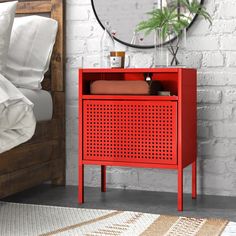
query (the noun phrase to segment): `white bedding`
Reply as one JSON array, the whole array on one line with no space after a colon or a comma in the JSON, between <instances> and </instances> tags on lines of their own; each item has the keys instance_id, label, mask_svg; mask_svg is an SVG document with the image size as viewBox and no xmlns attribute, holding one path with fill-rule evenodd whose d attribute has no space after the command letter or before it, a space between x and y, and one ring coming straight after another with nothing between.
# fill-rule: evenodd
<instances>
[{"instance_id":1,"label":"white bedding","mask_svg":"<svg viewBox=\"0 0 236 236\"><path fill-rule=\"evenodd\" d=\"M25 97L27 97L34 105L33 111L37 121L45 121L50 120L52 119L53 107L52 99L51 95L48 91L42 90L33 90L29 89L19 88L19 89Z\"/></svg>"},{"instance_id":2,"label":"white bedding","mask_svg":"<svg viewBox=\"0 0 236 236\"><path fill-rule=\"evenodd\" d=\"M51 56L56 37L58 26L58 22L51 18L34 15L29 15L31 16L16 17L13 24L10 42L6 64L4 70L4 74L12 83L18 87L24 88L35 89L41 89L41 83L44 78L44 75L49 68Z\"/></svg>"},{"instance_id":3,"label":"white bedding","mask_svg":"<svg viewBox=\"0 0 236 236\"><path fill-rule=\"evenodd\" d=\"M16 87L3 76L0 73L0 153L4 152L30 139L33 135L35 131L36 121L33 111L33 103L28 100Z\"/></svg>"}]
</instances>

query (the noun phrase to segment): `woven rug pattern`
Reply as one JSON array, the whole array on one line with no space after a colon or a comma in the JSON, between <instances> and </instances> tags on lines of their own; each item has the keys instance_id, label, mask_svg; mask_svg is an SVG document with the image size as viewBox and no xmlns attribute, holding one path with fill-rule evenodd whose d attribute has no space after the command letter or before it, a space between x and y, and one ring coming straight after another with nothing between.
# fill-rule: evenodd
<instances>
[{"instance_id":1,"label":"woven rug pattern","mask_svg":"<svg viewBox=\"0 0 236 236\"><path fill-rule=\"evenodd\" d=\"M83 209L75 208L58 207L22 204L0 202L0 236L35 236L39 235L44 236L78 236L82 235L91 236L115 236L122 235L133 236L137 235L144 236L210 236L236 236L236 223L218 219L202 219L172 216L135 212L108 210Z\"/></svg>"}]
</instances>

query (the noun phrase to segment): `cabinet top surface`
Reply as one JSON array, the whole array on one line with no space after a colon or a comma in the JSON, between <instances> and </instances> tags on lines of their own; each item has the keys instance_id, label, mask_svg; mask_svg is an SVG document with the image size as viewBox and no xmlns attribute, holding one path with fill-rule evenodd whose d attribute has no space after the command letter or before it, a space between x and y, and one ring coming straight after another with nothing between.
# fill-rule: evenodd
<instances>
[{"instance_id":1,"label":"cabinet top surface","mask_svg":"<svg viewBox=\"0 0 236 236\"><path fill-rule=\"evenodd\" d=\"M171 67L167 68L128 68L120 69L102 68L88 68L78 69L83 73L107 73L127 73L144 72L163 72L176 73L181 71L192 70L196 71L196 69L194 68L182 68Z\"/></svg>"}]
</instances>

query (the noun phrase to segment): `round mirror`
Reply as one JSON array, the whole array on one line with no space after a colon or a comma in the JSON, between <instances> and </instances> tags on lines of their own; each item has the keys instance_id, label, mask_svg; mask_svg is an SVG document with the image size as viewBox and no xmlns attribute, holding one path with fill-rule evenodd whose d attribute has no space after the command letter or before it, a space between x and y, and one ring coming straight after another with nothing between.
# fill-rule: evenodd
<instances>
[{"instance_id":1,"label":"round mirror","mask_svg":"<svg viewBox=\"0 0 236 236\"><path fill-rule=\"evenodd\" d=\"M176 0L91 0L93 9L96 17L101 26L104 28L105 25L109 24L114 35L116 40L121 43L132 47L139 48L150 48L154 47L154 33L152 32L146 36L142 31L137 32L136 30L137 26L140 22L148 19L149 17L147 13L153 10L158 8L160 9L166 7L173 7L173 4L178 4ZM179 14L186 14L189 23L188 28L190 27L197 16L196 14L189 14L187 10L183 7L178 8L176 5L176 12ZM201 4L203 4L203 0L188 0L191 1L196 1ZM169 37L164 43L170 41Z\"/></svg>"}]
</instances>

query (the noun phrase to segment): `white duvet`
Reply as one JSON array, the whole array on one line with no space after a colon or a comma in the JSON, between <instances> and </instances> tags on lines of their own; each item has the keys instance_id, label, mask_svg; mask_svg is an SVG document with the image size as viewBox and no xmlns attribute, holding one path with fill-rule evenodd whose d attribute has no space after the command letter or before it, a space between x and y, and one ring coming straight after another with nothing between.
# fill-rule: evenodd
<instances>
[{"instance_id":1,"label":"white duvet","mask_svg":"<svg viewBox=\"0 0 236 236\"><path fill-rule=\"evenodd\" d=\"M35 131L36 124L36 120L33 111L33 105L16 87L3 76L0 73L0 153L4 152L30 139L33 135Z\"/></svg>"}]
</instances>

